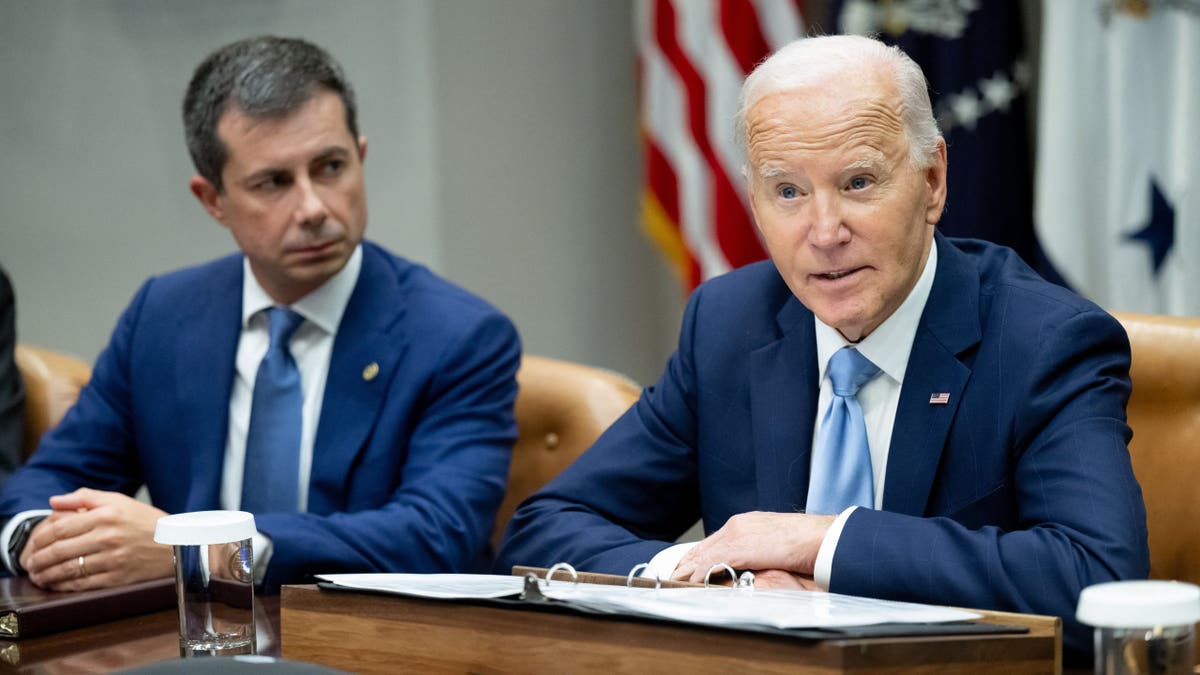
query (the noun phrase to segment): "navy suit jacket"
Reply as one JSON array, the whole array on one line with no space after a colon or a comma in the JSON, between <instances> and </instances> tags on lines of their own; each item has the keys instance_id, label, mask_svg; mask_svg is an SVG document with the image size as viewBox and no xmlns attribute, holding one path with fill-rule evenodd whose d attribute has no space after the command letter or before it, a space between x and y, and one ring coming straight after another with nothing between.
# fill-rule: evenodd
<instances>
[{"instance_id":1,"label":"navy suit jacket","mask_svg":"<svg viewBox=\"0 0 1200 675\"><path fill-rule=\"evenodd\" d=\"M274 549L263 585L269 588L302 580L309 574L358 571L436 572L481 570L489 564L488 540L505 488L516 427L512 412L520 354L519 339L510 321L486 303L417 266L364 241L362 270L336 334L314 446L307 512L257 515L257 528L271 537ZM145 482L154 505L170 513L218 508L241 315L243 264L241 254L146 281L122 316L107 347L98 358L91 381L60 425L44 437L35 455L0 492L0 516L47 506L47 497L86 487L132 494ZM363 368L377 363L378 374L368 380Z\"/></svg>"},{"instance_id":2,"label":"navy suit jacket","mask_svg":"<svg viewBox=\"0 0 1200 675\"><path fill-rule=\"evenodd\" d=\"M1095 582L1146 577L1149 568L1144 506L1128 457L1125 407L1130 390L1128 341L1119 323L1091 303L1036 276L1008 249L977 241L945 239L939 233L937 274L916 334L899 401L887 464L882 509L856 509L846 523L832 562L831 591L862 596L1057 615L1069 620L1068 643L1079 650L1089 644L1087 631L1071 620L1080 589ZM732 272L698 287L686 310L678 348L661 379L574 464L521 506L510 525L496 568L569 562L582 569L623 574L668 546L699 517L710 534L735 514L752 511L795 512L805 508L819 383L813 314L794 297L769 261ZM930 405L930 394L949 392L947 405Z\"/></svg>"}]
</instances>

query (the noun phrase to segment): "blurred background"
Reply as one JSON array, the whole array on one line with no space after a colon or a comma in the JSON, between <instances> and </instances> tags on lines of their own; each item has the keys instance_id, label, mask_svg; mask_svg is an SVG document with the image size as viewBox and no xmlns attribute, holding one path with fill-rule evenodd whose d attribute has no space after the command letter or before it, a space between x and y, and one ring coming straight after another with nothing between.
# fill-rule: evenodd
<instances>
[{"instance_id":1,"label":"blurred background","mask_svg":"<svg viewBox=\"0 0 1200 675\"><path fill-rule=\"evenodd\" d=\"M0 242L0 263L11 276L17 297L18 340L64 350L92 361L144 278L234 251L233 240L205 214L186 187L193 171L184 148L179 107L192 69L212 48L262 32L305 37L325 47L341 62L358 91L361 130L367 135L368 237L487 298L515 320L529 352L612 368L651 384L674 346L685 295L698 281L763 256L746 212L731 122L740 79L765 53L802 34L864 32L901 45L925 67L950 155L950 197L942 229L949 235L986 237L1014 247L1038 270L1115 310L1200 315L1200 0L842 0L271 0L0 0Z\"/></svg>"}]
</instances>

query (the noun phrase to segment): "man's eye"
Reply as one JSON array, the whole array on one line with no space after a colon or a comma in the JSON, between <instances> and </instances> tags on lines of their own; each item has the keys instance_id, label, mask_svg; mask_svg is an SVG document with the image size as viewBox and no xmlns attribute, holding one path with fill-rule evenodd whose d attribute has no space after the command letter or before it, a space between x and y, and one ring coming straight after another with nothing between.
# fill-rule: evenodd
<instances>
[{"instance_id":1,"label":"man's eye","mask_svg":"<svg viewBox=\"0 0 1200 675\"><path fill-rule=\"evenodd\" d=\"M867 177L863 176L856 176L850 180L848 185L851 190L861 190L866 188L871 184Z\"/></svg>"},{"instance_id":2,"label":"man's eye","mask_svg":"<svg viewBox=\"0 0 1200 675\"><path fill-rule=\"evenodd\" d=\"M326 162L322 168L323 173L330 175L334 175L341 172L345 165L345 161L340 159L334 159Z\"/></svg>"},{"instance_id":3,"label":"man's eye","mask_svg":"<svg viewBox=\"0 0 1200 675\"><path fill-rule=\"evenodd\" d=\"M778 188L778 193L781 198L790 200L799 197L799 191L795 186L787 185L783 185Z\"/></svg>"},{"instance_id":4,"label":"man's eye","mask_svg":"<svg viewBox=\"0 0 1200 675\"><path fill-rule=\"evenodd\" d=\"M287 177L280 175L275 175L264 178L253 185L254 190L269 191L279 189L287 184Z\"/></svg>"}]
</instances>

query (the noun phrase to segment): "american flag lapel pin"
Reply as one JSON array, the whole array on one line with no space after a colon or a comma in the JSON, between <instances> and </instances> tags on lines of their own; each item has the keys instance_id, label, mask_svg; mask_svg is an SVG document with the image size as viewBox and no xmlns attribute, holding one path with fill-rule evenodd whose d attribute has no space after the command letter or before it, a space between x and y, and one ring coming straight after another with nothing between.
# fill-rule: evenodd
<instances>
[{"instance_id":1,"label":"american flag lapel pin","mask_svg":"<svg viewBox=\"0 0 1200 675\"><path fill-rule=\"evenodd\" d=\"M938 392L931 394L929 401L929 405L944 405L948 404L950 395L949 392Z\"/></svg>"}]
</instances>

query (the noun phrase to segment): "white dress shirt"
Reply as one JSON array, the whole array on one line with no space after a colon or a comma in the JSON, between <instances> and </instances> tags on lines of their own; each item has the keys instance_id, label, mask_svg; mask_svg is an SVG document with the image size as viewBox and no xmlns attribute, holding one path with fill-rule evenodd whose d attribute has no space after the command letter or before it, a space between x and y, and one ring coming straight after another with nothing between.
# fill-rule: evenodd
<instances>
[{"instance_id":1,"label":"white dress shirt","mask_svg":"<svg viewBox=\"0 0 1200 675\"><path fill-rule=\"evenodd\" d=\"M871 456L876 510L882 508L887 463L895 418L905 373L918 326L932 287L937 263L936 243L932 243L925 267L912 290L898 309L869 335L854 346L882 372L863 386L856 395L863 412ZM823 417L832 397L832 383L826 373L829 360L836 351L851 344L837 330L816 319L815 326L820 383L820 389L812 443L814 448ZM814 580L823 589L829 589L832 562L837 543L845 523L855 507L850 507L839 515L823 540L815 563Z\"/></svg>"},{"instance_id":2,"label":"white dress shirt","mask_svg":"<svg viewBox=\"0 0 1200 675\"><path fill-rule=\"evenodd\" d=\"M852 344L882 372L863 386L856 396L863 411L871 457L876 508L882 508L887 463L895 417L905 373L918 326L932 287L937 263L936 243L931 242L929 255L925 266L914 287L899 308L869 335L857 344L850 343L835 329L816 319L815 324L819 386L817 414L809 447L815 447L823 416L832 399L832 384L826 373L830 357L839 349ZM814 581L823 589L828 590L834 553L846 520L856 507L851 507L840 513L822 541L815 564ZM669 578L684 555L696 542L669 547L655 556L642 576Z\"/></svg>"},{"instance_id":3,"label":"white dress shirt","mask_svg":"<svg viewBox=\"0 0 1200 675\"><path fill-rule=\"evenodd\" d=\"M357 282L362 262L361 244L340 271L322 286L288 307L305 319L289 340L289 348L300 374L303 399L299 471L299 511L306 511L314 442L337 328ZM269 347L268 319L265 310L277 305L262 288L252 273L245 261L242 308L242 327L235 359L236 371L229 402L229 421L221 488L222 509L235 510L240 507L245 453L255 380L258 368Z\"/></svg>"},{"instance_id":4,"label":"white dress shirt","mask_svg":"<svg viewBox=\"0 0 1200 675\"><path fill-rule=\"evenodd\" d=\"M305 319L289 339L289 349L299 371L303 398L298 485L299 511L306 512L314 445L331 357L338 326L357 282L362 264L362 250L360 244L342 269L321 286L288 307ZM251 270L248 261L244 261L242 312L242 326L235 358L236 371L229 402L228 433L224 457L220 502L224 510L240 509L248 429L257 370L269 347L269 324L265 310L277 305L260 285ZM253 539L256 583L261 581L273 551L269 537L259 533Z\"/></svg>"}]
</instances>

